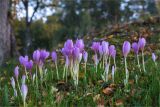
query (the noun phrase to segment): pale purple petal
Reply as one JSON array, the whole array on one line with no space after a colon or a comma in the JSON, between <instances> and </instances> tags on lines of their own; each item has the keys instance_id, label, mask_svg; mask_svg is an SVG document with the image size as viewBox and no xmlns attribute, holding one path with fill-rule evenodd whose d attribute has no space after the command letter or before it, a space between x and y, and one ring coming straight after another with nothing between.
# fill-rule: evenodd
<instances>
[{"instance_id":1,"label":"pale purple petal","mask_svg":"<svg viewBox=\"0 0 160 107\"><path fill-rule=\"evenodd\" d=\"M126 57L127 57L127 56L130 51L131 47L130 42L126 41L123 43L122 53L123 51L123 56Z\"/></svg>"},{"instance_id":2,"label":"pale purple petal","mask_svg":"<svg viewBox=\"0 0 160 107\"><path fill-rule=\"evenodd\" d=\"M156 56L155 53L152 53L152 59L155 63L156 60Z\"/></svg>"},{"instance_id":3,"label":"pale purple petal","mask_svg":"<svg viewBox=\"0 0 160 107\"><path fill-rule=\"evenodd\" d=\"M88 53L86 51L83 53L83 57L85 64L87 61L88 57Z\"/></svg>"},{"instance_id":4,"label":"pale purple petal","mask_svg":"<svg viewBox=\"0 0 160 107\"><path fill-rule=\"evenodd\" d=\"M55 62L57 62L57 54L54 50L51 54L52 60Z\"/></svg>"},{"instance_id":5,"label":"pale purple petal","mask_svg":"<svg viewBox=\"0 0 160 107\"><path fill-rule=\"evenodd\" d=\"M138 54L139 50L139 48L138 43L134 42L133 44L132 42L132 49L133 49L135 54Z\"/></svg>"},{"instance_id":6,"label":"pale purple petal","mask_svg":"<svg viewBox=\"0 0 160 107\"><path fill-rule=\"evenodd\" d=\"M138 45L141 50L143 50L146 44L146 42L145 38L139 38Z\"/></svg>"},{"instance_id":7,"label":"pale purple petal","mask_svg":"<svg viewBox=\"0 0 160 107\"><path fill-rule=\"evenodd\" d=\"M16 78L17 79L18 79L19 73L19 67L17 65L14 70L14 74Z\"/></svg>"},{"instance_id":8,"label":"pale purple petal","mask_svg":"<svg viewBox=\"0 0 160 107\"><path fill-rule=\"evenodd\" d=\"M26 100L27 92L28 94L28 89L27 85L23 84L22 84L21 88L22 96L23 100Z\"/></svg>"}]
</instances>

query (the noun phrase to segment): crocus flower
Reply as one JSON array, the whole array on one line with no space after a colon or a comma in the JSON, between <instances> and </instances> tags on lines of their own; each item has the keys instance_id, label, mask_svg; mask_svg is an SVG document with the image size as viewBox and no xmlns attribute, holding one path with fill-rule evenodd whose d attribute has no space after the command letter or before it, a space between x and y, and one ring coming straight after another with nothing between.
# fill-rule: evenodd
<instances>
[{"instance_id":1,"label":"crocus flower","mask_svg":"<svg viewBox=\"0 0 160 107\"><path fill-rule=\"evenodd\" d=\"M72 57L73 49L74 48L73 41L69 39L69 40L66 41L64 45L64 49L63 47L62 52L65 56L66 55L70 57Z\"/></svg>"},{"instance_id":2,"label":"crocus flower","mask_svg":"<svg viewBox=\"0 0 160 107\"><path fill-rule=\"evenodd\" d=\"M155 63L156 60L156 56L155 53L152 53L152 59Z\"/></svg>"},{"instance_id":3,"label":"crocus flower","mask_svg":"<svg viewBox=\"0 0 160 107\"><path fill-rule=\"evenodd\" d=\"M52 60L55 62L57 62L57 54L54 50L51 54Z\"/></svg>"},{"instance_id":4,"label":"crocus flower","mask_svg":"<svg viewBox=\"0 0 160 107\"><path fill-rule=\"evenodd\" d=\"M101 45L100 44L99 48L100 60L103 54L103 50Z\"/></svg>"},{"instance_id":5,"label":"crocus flower","mask_svg":"<svg viewBox=\"0 0 160 107\"><path fill-rule=\"evenodd\" d=\"M57 55L55 51L54 50L51 54L52 60L54 61L56 68L57 77L59 80L59 76L57 63Z\"/></svg>"},{"instance_id":6,"label":"crocus flower","mask_svg":"<svg viewBox=\"0 0 160 107\"><path fill-rule=\"evenodd\" d=\"M126 41L123 43L123 45L122 49L125 63L125 67L126 77L125 82L124 82L126 86L128 84L129 74L127 67L127 63L126 58L128 54L130 51L131 45L130 47L130 42Z\"/></svg>"},{"instance_id":7,"label":"crocus flower","mask_svg":"<svg viewBox=\"0 0 160 107\"><path fill-rule=\"evenodd\" d=\"M84 50L84 43L82 39L77 39L75 44L76 45L74 46L79 48L81 52Z\"/></svg>"},{"instance_id":8,"label":"crocus flower","mask_svg":"<svg viewBox=\"0 0 160 107\"><path fill-rule=\"evenodd\" d=\"M116 50L113 50L111 55L113 59L116 57Z\"/></svg>"},{"instance_id":9,"label":"crocus flower","mask_svg":"<svg viewBox=\"0 0 160 107\"><path fill-rule=\"evenodd\" d=\"M80 53L80 49L76 47L74 47L73 52L73 54L74 60L78 60L79 55Z\"/></svg>"},{"instance_id":10,"label":"crocus flower","mask_svg":"<svg viewBox=\"0 0 160 107\"><path fill-rule=\"evenodd\" d=\"M110 45L109 48L109 54L110 56L114 56L116 51L115 50L115 46L114 45Z\"/></svg>"},{"instance_id":11,"label":"crocus flower","mask_svg":"<svg viewBox=\"0 0 160 107\"><path fill-rule=\"evenodd\" d=\"M24 56L20 56L19 59L20 64L24 66L25 68L27 61L28 63L28 56L22 57Z\"/></svg>"},{"instance_id":12,"label":"crocus flower","mask_svg":"<svg viewBox=\"0 0 160 107\"><path fill-rule=\"evenodd\" d=\"M22 84L21 89L22 97L24 105L25 107L25 102L28 91L28 88L26 84Z\"/></svg>"},{"instance_id":13,"label":"crocus flower","mask_svg":"<svg viewBox=\"0 0 160 107\"><path fill-rule=\"evenodd\" d=\"M13 88L14 92L14 96L17 97L17 91L15 87L15 81L13 77L11 79L11 84Z\"/></svg>"},{"instance_id":14,"label":"crocus flower","mask_svg":"<svg viewBox=\"0 0 160 107\"><path fill-rule=\"evenodd\" d=\"M88 53L86 51L83 53L83 57L85 64L87 61L88 57Z\"/></svg>"},{"instance_id":15,"label":"crocus flower","mask_svg":"<svg viewBox=\"0 0 160 107\"><path fill-rule=\"evenodd\" d=\"M31 60L27 62L26 65L26 69L31 70L33 66L33 61Z\"/></svg>"},{"instance_id":16,"label":"crocus flower","mask_svg":"<svg viewBox=\"0 0 160 107\"><path fill-rule=\"evenodd\" d=\"M140 51L141 49L142 55L142 63L144 72L146 72L144 60L144 51L143 53L144 49L145 45L146 45L146 41L145 38L139 38L138 44Z\"/></svg>"},{"instance_id":17,"label":"crocus flower","mask_svg":"<svg viewBox=\"0 0 160 107\"><path fill-rule=\"evenodd\" d=\"M133 49L135 54L137 55L139 51L139 47L138 43L134 42L133 44L132 42L132 49Z\"/></svg>"},{"instance_id":18,"label":"crocus flower","mask_svg":"<svg viewBox=\"0 0 160 107\"><path fill-rule=\"evenodd\" d=\"M19 67L17 65L14 70L14 74L16 78L17 79L18 79L19 73Z\"/></svg>"},{"instance_id":19,"label":"crocus flower","mask_svg":"<svg viewBox=\"0 0 160 107\"><path fill-rule=\"evenodd\" d=\"M11 84L13 88L14 90L15 88L15 81L13 77L11 79Z\"/></svg>"},{"instance_id":20,"label":"crocus flower","mask_svg":"<svg viewBox=\"0 0 160 107\"><path fill-rule=\"evenodd\" d=\"M124 58L125 57L127 57L127 56L130 51L131 47L130 42L126 41L123 43L123 48L122 49Z\"/></svg>"},{"instance_id":21,"label":"crocus flower","mask_svg":"<svg viewBox=\"0 0 160 107\"><path fill-rule=\"evenodd\" d=\"M43 63L49 56L49 52L48 52L45 50L41 50L40 53L40 58L42 61Z\"/></svg>"},{"instance_id":22,"label":"crocus flower","mask_svg":"<svg viewBox=\"0 0 160 107\"><path fill-rule=\"evenodd\" d=\"M33 52L33 60L34 60L36 64L38 64L40 60L40 52L41 51L37 50Z\"/></svg>"},{"instance_id":23,"label":"crocus flower","mask_svg":"<svg viewBox=\"0 0 160 107\"><path fill-rule=\"evenodd\" d=\"M100 43L98 42L93 42L91 48L96 54L99 50Z\"/></svg>"},{"instance_id":24,"label":"crocus flower","mask_svg":"<svg viewBox=\"0 0 160 107\"><path fill-rule=\"evenodd\" d=\"M139 38L138 44L140 49L143 50L146 44L146 42L145 38Z\"/></svg>"},{"instance_id":25,"label":"crocus flower","mask_svg":"<svg viewBox=\"0 0 160 107\"><path fill-rule=\"evenodd\" d=\"M110 54L109 53L109 48L108 50L109 46L109 43L104 41L102 41L102 50L104 55Z\"/></svg>"},{"instance_id":26,"label":"crocus flower","mask_svg":"<svg viewBox=\"0 0 160 107\"><path fill-rule=\"evenodd\" d=\"M69 39L65 42L64 47L65 48L72 49L74 47L73 42L73 41Z\"/></svg>"}]
</instances>

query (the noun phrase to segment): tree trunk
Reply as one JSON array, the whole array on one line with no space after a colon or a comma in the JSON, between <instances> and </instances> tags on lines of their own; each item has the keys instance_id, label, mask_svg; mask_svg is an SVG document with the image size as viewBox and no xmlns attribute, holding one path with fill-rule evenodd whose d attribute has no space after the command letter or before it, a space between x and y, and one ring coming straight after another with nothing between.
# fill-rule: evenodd
<instances>
[{"instance_id":1,"label":"tree trunk","mask_svg":"<svg viewBox=\"0 0 160 107\"><path fill-rule=\"evenodd\" d=\"M9 0L0 0L0 65L3 63L4 59L8 58L10 56L11 50L11 27L8 20L8 16L9 4Z\"/></svg>"}]
</instances>

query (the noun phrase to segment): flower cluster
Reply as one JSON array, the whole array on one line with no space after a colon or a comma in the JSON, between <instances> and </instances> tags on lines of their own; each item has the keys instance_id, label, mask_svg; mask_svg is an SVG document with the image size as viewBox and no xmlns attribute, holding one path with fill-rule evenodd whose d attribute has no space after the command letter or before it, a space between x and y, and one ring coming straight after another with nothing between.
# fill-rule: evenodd
<instances>
[{"instance_id":1,"label":"flower cluster","mask_svg":"<svg viewBox=\"0 0 160 107\"><path fill-rule=\"evenodd\" d=\"M24 105L25 105L28 92L28 88L27 84L31 85L30 81L34 85L36 85L36 89L39 90L39 83L40 81L41 85L42 88L42 84L45 79L44 78L47 71L45 64L46 63L47 63L50 56L55 66L57 76L57 80L64 79L68 80L68 76L72 76L71 77L75 86L77 90L78 86L79 80L79 71L81 63L82 58L83 58L85 67L84 66L85 76L85 80L87 80L87 70L88 54L86 50L85 52L85 47L84 43L82 39L77 39L75 43L73 43L73 41L69 39L64 43L64 47L61 49L61 53L63 54L65 62L64 67L63 76L58 74L60 74L58 68L58 54L56 51L52 51L51 53L45 50L39 50L39 49L34 51L33 54L32 58L28 59L30 58L27 56L20 56L19 59L20 65L15 67L14 71L14 75L11 79L11 84L14 92L14 96L17 97L19 92L20 93L21 93L22 98ZM115 80L114 76L116 72L117 68L116 63L116 49L115 45L111 45L107 42L105 41L101 41L103 42L93 42L91 48L91 49L94 53L93 58L95 70L94 74L95 73L100 74L102 80L103 79L106 83L109 79L109 72L111 67L111 72L112 82L116 81ZM135 42L131 44L129 41L124 41L122 48L122 54L124 58L125 71L126 77L123 83L127 86L129 78L129 72L127 66L127 57L130 52L131 48L133 50L137 59L137 63L140 71L141 73L141 68L139 58L139 52L141 52L142 60L143 71L146 72L145 68L144 55L144 51L146 43L146 42L145 38L139 38L138 42ZM156 64L156 61L157 57L154 52L153 54L152 52L152 58L154 63ZM21 78L20 79L20 74L23 74ZM99 66L101 70L97 70ZM20 69L23 72L19 73ZM54 78L54 75L52 75L52 78Z\"/></svg>"},{"instance_id":2,"label":"flower cluster","mask_svg":"<svg viewBox=\"0 0 160 107\"><path fill-rule=\"evenodd\" d=\"M81 63L82 56L84 56L84 60L85 62L87 61L87 57L88 55L84 50L84 43L82 39L77 39L75 45L72 40L67 40L65 43L63 48L62 49L62 53L64 56L66 60L65 63L66 61L65 65L64 76L65 78L65 75L67 80L68 72L67 74L68 68L69 66L70 73L74 81L74 83L77 87L78 83L79 67L80 61Z\"/></svg>"}]
</instances>

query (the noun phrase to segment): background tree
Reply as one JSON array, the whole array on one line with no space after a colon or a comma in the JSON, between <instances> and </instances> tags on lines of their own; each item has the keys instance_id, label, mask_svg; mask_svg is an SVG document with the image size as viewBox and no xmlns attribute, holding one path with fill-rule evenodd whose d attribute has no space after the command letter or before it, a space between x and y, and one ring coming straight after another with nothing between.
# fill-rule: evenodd
<instances>
[{"instance_id":1,"label":"background tree","mask_svg":"<svg viewBox=\"0 0 160 107\"><path fill-rule=\"evenodd\" d=\"M1 65L5 58L9 57L11 54L11 38L12 40L11 33L11 27L9 21L9 15L8 17L9 13L8 15L9 12L10 4L9 0L0 0L0 65Z\"/></svg>"}]
</instances>

